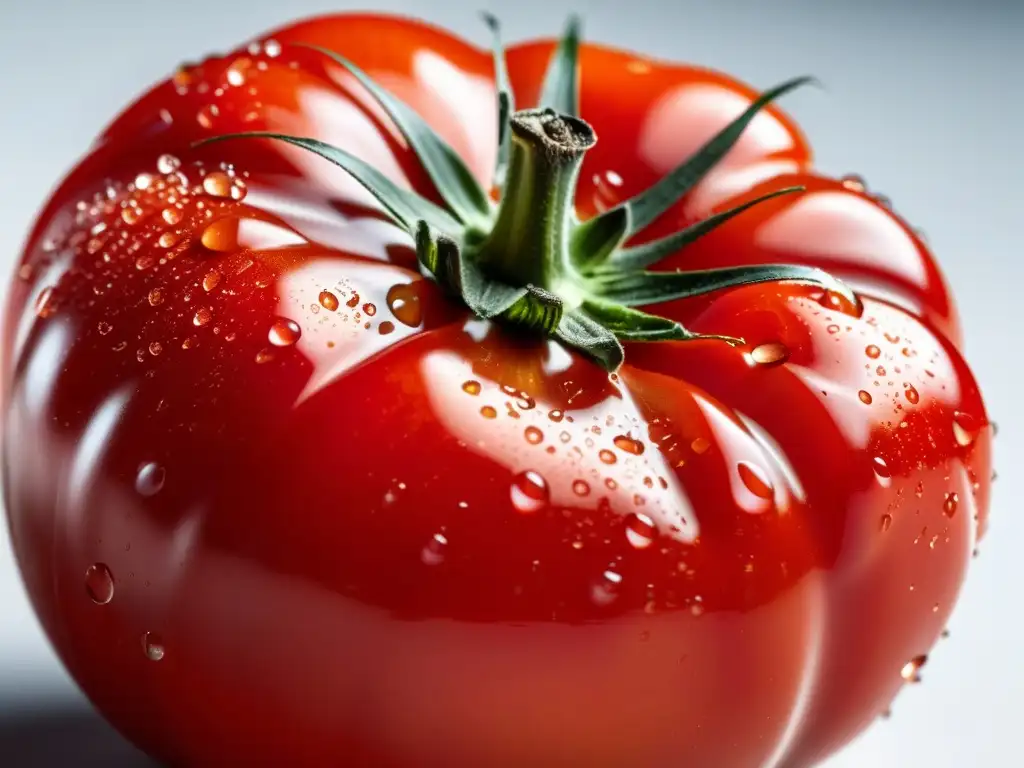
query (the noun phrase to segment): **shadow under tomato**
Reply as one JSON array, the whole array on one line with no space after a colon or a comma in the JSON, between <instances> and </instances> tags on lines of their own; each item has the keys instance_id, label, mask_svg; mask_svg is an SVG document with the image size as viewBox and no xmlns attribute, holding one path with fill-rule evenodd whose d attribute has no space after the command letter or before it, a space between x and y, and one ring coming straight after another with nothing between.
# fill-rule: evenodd
<instances>
[{"instance_id":1,"label":"shadow under tomato","mask_svg":"<svg viewBox=\"0 0 1024 768\"><path fill-rule=\"evenodd\" d=\"M71 766L106 768L155 768L155 764L126 741L95 712L82 708L61 705L51 709L38 707L28 711L0 711L0 763L7 768L64 768Z\"/></svg>"}]
</instances>

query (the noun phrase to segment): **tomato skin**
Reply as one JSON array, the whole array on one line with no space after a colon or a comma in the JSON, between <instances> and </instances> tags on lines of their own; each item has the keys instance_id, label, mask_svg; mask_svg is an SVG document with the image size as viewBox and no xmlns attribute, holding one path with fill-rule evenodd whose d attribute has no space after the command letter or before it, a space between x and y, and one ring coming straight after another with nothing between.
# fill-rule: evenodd
<instances>
[{"instance_id":1,"label":"tomato skin","mask_svg":"<svg viewBox=\"0 0 1024 768\"><path fill-rule=\"evenodd\" d=\"M958 350L960 327L947 286L927 249L906 224L858 191L814 174L809 147L791 120L774 108L757 118L724 163L644 236L656 236L753 195L799 182L808 193L756 207L664 267L795 261L831 268L864 292L861 311L842 312L807 287L765 284L656 308L702 332L741 335L741 350L714 341L632 346L616 379L576 353L474 320L420 276L407 238L366 208L366 197L346 175L314 157L263 140L190 147L199 138L240 130L276 130L345 145L404 184L431 195L425 175L364 93L314 52L288 47L300 41L340 50L419 111L487 183L496 137L490 54L417 22L369 16L331 16L300 23L162 83L117 118L40 214L12 291L4 331L4 489L15 550L33 603L64 664L101 712L147 752L171 765L660 765L805 766L831 753L885 709L902 684L901 668L933 645L948 617L987 512L991 432L978 389ZM576 203L584 216L608 207L651 184L748 104L754 91L715 72L656 63L595 45L581 49L582 111L601 139L586 159ZM510 48L509 64L520 107L534 102L551 43ZM85 574L98 563L114 574L113 598L102 606L89 598ZM755 349L780 344L777 360L758 364Z\"/></svg>"}]
</instances>

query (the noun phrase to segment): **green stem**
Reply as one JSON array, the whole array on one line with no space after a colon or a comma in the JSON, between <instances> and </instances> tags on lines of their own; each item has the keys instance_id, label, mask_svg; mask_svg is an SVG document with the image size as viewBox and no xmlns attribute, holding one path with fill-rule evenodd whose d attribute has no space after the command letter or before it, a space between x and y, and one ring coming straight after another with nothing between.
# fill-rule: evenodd
<instances>
[{"instance_id":1,"label":"green stem","mask_svg":"<svg viewBox=\"0 0 1024 768\"><path fill-rule=\"evenodd\" d=\"M479 244L471 248L471 257L491 276L513 286L531 285L551 291L571 269L569 242L574 220L574 198L577 179L585 152L597 142L591 126L580 119L559 114L549 109L517 111L511 118L512 149L506 184L494 227Z\"/></svg>"}]
</instances>

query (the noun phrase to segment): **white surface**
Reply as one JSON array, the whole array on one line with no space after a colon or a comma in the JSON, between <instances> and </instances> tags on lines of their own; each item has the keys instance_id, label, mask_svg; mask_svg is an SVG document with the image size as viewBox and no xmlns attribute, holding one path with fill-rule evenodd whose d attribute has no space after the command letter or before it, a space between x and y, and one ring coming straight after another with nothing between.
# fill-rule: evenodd
<instances>
[{"instance_id":1,"label":"white surface","mask_svg":"<svg viewBox=\"0 0 1024 768\"><path fill-rule=\"evenodd\" d=\"M586 13L588 37L667 57L686 59L729 71L761 87L810 71L825 81L825 93L809 90L785 100L812 138L822 167L830 173L859 172L877 189L891 196L900 212L926 229L957 294L966 327L968 354L999 430L995 464L1004 471L995 489L991 531L974 566L951 625L951 638L940 643L924 672L925 682L900 694L891 721L881 722L829 764L830 768L1017 767L1019 713L1024 711L1024 657L1019 648L1024 629L1019 597L1024 520L1020 515L1023 411L1020 393L1019 307L1024 268L1019 222L1024 221L1024 159L1021 152L1024 4L1020 0L961 2L946 0L868 0L828 3L803 0L632 1L577 3ZM131 3L89 3L78 0L2 2L0 30L0 269L9 276L27 226L50 188L83 151L101 126L134 95L182 60L229 47L292 17L343 9L348 4L323 0L216 2L212 0L136 0ZM54 659L25 601L3 529L0 533L0 718L33 702L74 702L79 697ZM508 39L555 32L571 6L555 0L522 0L505 8L482 2L504 18ZM475 0L404 1L386 7L429 18L485 44Z\"/></svg>"}]
</instances>

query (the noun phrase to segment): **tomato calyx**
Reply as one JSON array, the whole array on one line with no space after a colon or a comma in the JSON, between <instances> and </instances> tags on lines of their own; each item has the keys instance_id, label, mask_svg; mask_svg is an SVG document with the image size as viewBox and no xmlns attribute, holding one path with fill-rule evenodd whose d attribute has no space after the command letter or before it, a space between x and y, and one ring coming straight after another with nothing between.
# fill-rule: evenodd
<instances>
[{"instance_id":1,"label":"tomato calyx","mask_svg":"<svg viewBox=\"0 0 1024 768\"><path fill-rule=\"evenodd\" d=\"M312 152L344 169L376 198L393 220L414 238L419 262L448 292L478 316L554 337L594 358L612 372L624 361L623 342L717 339L737 346L743 339L694 333L676 321L644 312L639 306L695 296L731 287L774 281L796 281L822 287L856 306L859 301L848 287L820 268L780 264L669 272L650 271L653 265L754 206L772 198L802 192L802 187L788 187L710 216L668 236L629 247L626 243L671 208L723 158L758 112L780 96L811 80L797 77L765 92L705 145L650 188L589 220L579 221L574 206L576 184L585 153L598 141L593 129L579 116L578 57L580 26L576 17L571 18L544 75L539 108L516 111L497 20L486 13L484 17L493 34L499 134L493 184L500 191L498 203L493 202L458 155L413 109L385 90L350 60L329 49L306 45L347 70L378 102L405 137L436 188L443 207L397 185L372 166L342 148L313 139L264 132L222 135L199 143L246 137L283 141Z\"/></svg>"}]
</instances>

